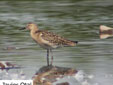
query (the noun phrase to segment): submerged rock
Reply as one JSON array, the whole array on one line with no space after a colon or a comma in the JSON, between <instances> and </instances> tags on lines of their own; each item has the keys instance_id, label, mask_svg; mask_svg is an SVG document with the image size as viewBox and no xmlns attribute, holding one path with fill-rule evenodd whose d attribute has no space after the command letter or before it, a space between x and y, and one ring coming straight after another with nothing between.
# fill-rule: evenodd
<instances>
[{"instance_id":1,"label":"submerged rock","mask_svg":"<svg viewBox=\"0 0 113 85\"><path fill-rule=\"evenodd\" d=\"M4 61L0 61L0 69L3 70L7 70L8 71L10 69L17 69L21 67L14 64L10 63L12 62Z\"/></svg>"},{"instance_id":2,"label":"submerged rock","mask_svg":"<svg viewBox=\"0 0 113 85\"><path fill-rule=\"evenodd\" d=\"M69 83L67 82L63 82L65 83L59 83L55 85L69 85Z\"/></svg>"},{"instance_id":3,"label":"submerged rock","mask_svg":"<svg viewBox=\"0 0 113 85\"><path fill-rule=\"evenodd\" d=\"M43 66L43 67L39 69L39 70L35 75L33 78L33 82L34 84L32 85L52 85L52 84L60 79L65 77L66 76L72 76L76 74L77 72L78 71L72 68L68 68L55 66ZM69 83L67 82L63 82L58 84L56 85L69 85Z\"/></svg>"},{"instance_id":4,"label":"submerged rock","mask_svg":"<svg viewBox=\"0 0 113 85\"><path fill-rule=\"evenodd\" d=\"M9 47L4 47L3 50L13 50L17 49L17 47L7 46Z\"/></svg>"}]
</instances>

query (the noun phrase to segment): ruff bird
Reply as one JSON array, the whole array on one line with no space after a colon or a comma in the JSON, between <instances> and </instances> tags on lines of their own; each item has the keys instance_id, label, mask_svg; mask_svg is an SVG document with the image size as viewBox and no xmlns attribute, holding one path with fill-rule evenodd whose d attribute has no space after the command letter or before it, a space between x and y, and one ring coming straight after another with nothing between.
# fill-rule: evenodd
<instances>
[{"instance_id":1,"label":"ruff bird","mask_svg":"<svg viewBox=\"0 0 113 85\"><path fill-rule=\"evenodd\" d=\"M45 30L39 30L37 25L33 23L29 23L26 25L27 26L21 29L25 29L30 30L30 34L33 40L37 43L43 48L47 50L47 65L49 66L50 65L49 62L50 64L49 59L49 51L51 54L51 66L53 63L53 56L52 49L59 48L59 47L72 46L77 46L75 45L79 42L77 41L72 41L64 38L51 32L49 32Z\"/></svg>"}]
</instances>

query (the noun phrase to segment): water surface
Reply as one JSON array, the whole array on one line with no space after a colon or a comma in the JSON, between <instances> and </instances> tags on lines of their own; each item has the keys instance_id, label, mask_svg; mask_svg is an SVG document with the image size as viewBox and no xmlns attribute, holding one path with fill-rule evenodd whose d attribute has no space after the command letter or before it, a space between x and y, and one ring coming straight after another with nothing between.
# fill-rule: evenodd
<instances>
[{"instance_id":1,"label":"water surface","mask_svg":"<svg viewBox=\"0 0 113 85\"><path fill-rule=\"evenodd\" d=\"M78 40L79 42L78 46L74 47L70 47L57 49L54 50L54 65L60 66L71 67L80 70L84 71L85 73L91 75L89 74L94 75L94 78L90 81L91 85L112 85L113 83L113 42L113 38L109 39L101 40L99 38L99 25L103 24L109 26L113 27L113 11L112 13L113 7L113 1L111 0L57 0L53 1L47 0L45 1L0 1L0 60L3 61L12 61L19 65L26 67L22 69L24 73L28 76L26 77L31 78L39 68L45 65L46 65L46 50L43 49L38 46L31 38L28 31L21 31L19 30L20 28L25 26L28 22L35 22L41 30L48 30L50 31L58 34L72 40ZM3 48L7 48L8 47L14 47L17 49L8 50Z\"/></svg>"}]
</instances>

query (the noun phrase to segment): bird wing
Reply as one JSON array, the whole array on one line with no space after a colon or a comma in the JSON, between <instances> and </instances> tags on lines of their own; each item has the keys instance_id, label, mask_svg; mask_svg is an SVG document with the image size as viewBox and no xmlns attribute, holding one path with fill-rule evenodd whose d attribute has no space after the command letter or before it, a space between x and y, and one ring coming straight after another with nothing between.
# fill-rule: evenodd
<instances>
[{"instance_id":1,"label":"bird wing","mask_svg":"<svg viewBox=\"0 0 113 85\"><path fill-rule=\"evenodd\" d=\"M41 36L42 38L50 43L55 44L53 45L64 46L72 46L69 44L73 42L71 41L66 39L51 32L46 31L42 31L44 32L41 32Z\"/></svg>"}]
</instances>

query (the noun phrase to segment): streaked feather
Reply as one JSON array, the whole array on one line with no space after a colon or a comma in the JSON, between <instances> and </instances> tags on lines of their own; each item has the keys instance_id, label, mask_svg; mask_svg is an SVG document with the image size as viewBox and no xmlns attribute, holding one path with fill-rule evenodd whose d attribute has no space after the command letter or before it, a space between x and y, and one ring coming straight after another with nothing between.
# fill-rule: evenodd
<instances>
[{"instance_id":1,"label":"streaked feather","mask_svg":"<svg viewBox=\"0 0 113 85\"><path fill-rule=\"evenodd\" d=\"M68 40L62 37L55 34L51 32L38 30L36 33L41 33L41 38L45 40L54 45L63 46L75 46L77 42L78 41L74 41Z\"/></svg>"}]
</instances>

